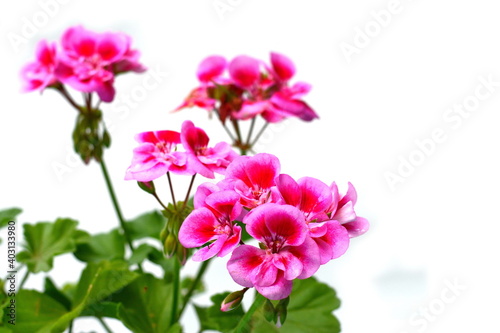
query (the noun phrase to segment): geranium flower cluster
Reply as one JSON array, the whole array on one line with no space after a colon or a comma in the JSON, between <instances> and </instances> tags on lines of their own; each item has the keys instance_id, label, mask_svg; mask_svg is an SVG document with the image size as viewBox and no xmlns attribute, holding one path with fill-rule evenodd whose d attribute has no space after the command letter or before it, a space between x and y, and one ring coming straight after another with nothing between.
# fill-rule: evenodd
<instances>
[{"instance_id":1,"label":"geranium flower cluster","mask_svg":"<svg viewBox=\"0 0 500 333\"><path fill-rule=\"evenodd\" d=\"M228 62L225 58L219 55L208 56L200 64L197 71L197 75L200 85L194 89L180 106L176 110L196 106L211 111L215 110L223 124L226 119L235 120L245 120L254 118L260 114L267 122L274 123L289 117L297 117L306 121L310 121L318 117L314 110L301 98L312 89L309 84L300 81L290 86L289 82L296 72L293 62L287 56L277 53L271 53L269 65L262 61L246 55L240 55Z\"/></svg>"},{"instance_id":2,"label":"geranium flower cluster","mask_svg":"<svg viewBox=\"0 0 500 333\"><path fill-rule=\"evenodd\" d=\"M131 48L131 38L123 33L114 33L110 32L98 33L88 30L81 26L75 26L66 30L63 35L59 44L42 40L38 43L36 51L36 60L26 65L21 72L21 77L23 81L23 92L38 90L42 91L48 87L56 87L60 84L66 84L78 91L87 93L96 92L103 102L110 102L114 99L115 91L113 84L116 75L130 71L137 72L143 72L146 68L139 62L140 52Z\"/></svg>"},{"instance_id":3,"label":"geranium flower cluster","mask_svg":"<svg viewBox=\"0 0 500 333\"><path fill-rule=\"evenodd\" d=\"M214 147L209 147L209 137L203 129L194 126L192 122L188 120L183 122L181 132L167 130L144 132L136 135L135 139L140 145L134 149L132 162L125 175L125 180L136 180L140 182L147 182L152 181L169 172L184 175L192 175L199 174L208 178L215 178L214 173L224 174L226 168L232 160L239 156L236 152L234 152L228 143L224 142L217 143ZM177 151L177 147L180 143L184 147L185 151Z\"/></svg>"},{"instance_id":4,"label":"geranium flower cluster","mask_svg":"<svg viewBox=\"0 0 500 333\"><path fill-rule=\"evenodd\" d=\"M206 183L199 186L194 197L194 210L184 221L179 231L179 241L186 248L202 247L193 255L193 260L202 261L217 256L231 255L226 267L234 281L247 288L255 287L258 292L269 299L276 300L286 298L291 292L293 280L309 278L324 264L344 254L349 245L350 238L361 235L368 230L369 224L367 220L356 215L354 208L357 198L356 191L350 183L346 194L340 195L336 184L327 185L319 180L311 177L304 177L297 180L286 174L280 174L280 162L274 155L263 153L253 156L239 156L226 169L225 178L216 184ZM259 247L242 243L242 227L252 237L259 242Z\"/></svg>"}]
</instances>

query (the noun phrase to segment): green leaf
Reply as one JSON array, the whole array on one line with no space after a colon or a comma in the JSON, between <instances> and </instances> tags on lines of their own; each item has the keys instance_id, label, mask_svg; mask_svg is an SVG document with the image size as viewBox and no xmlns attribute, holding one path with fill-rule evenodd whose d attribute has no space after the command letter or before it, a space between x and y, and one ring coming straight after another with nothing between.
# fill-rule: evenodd
<instances>
[{"instance_id":1,"label":"green leaf","mask_svg":"<svg viewBox=\"0 0 500 333\"><path fill-rule=\"evenodd\" d=\"M71 308L71 300L61 291L56 287L52 280L48 277L45 278L44 289L44 294L48 295L61 304L69 311Z\"/></svg>"},{"instance_id":2,"label":"green leaf","mask_svg":"<svg viewBox=\"0 0 500 333\"><path fill-rule=\"evenodd\" d=\"M0 228L1 228L7 225L9 221L12 221L23 211L19 208L12 208L8 209L2 210L0 212Z\"/></svg>"},{"instance_id":3,"label":"green leaf","mask_svg":"<svg viewBox=\"0 0 500 333\"><path fill-rule=\"evenodd\" d=\"M126 222L126 227L129 234L132 240L135 240L144 238L149 237L157 239L160 239L160 233L166 224L166 220L162 214L157 211L147 213L143 214L130 221Z\"/></svg>"},{"instance_id":4,"label":"green leaf","mask_svg":"<svg viewBox=\"0 0 500 333\"><path fill-rule=\"evenodd\" d=\"M40 222L34 225L28 224L24 224L25 250L18 254L17 259L20 262L26 263L30 272L37 273L41 271L49 271L53 265L53 258L57 255L72 252L76 249L75 240L77 222L70 219L57 219L54 223L46 222Z\"/></svg>"},{"instance_id":5,"label":"green leaf","mask_svg":"<svg viewBox=\"0 0 500 333\"><path fill-rule=\"evenodd\" d=\"M195 309L200 321L202 330L216 330L222 332L229 332L236 327L238 323L244 315L244 312L241 306L233 310L226 312L221 312L220 307L222 302L231 292L225 292L211 296L211 299L213 305L209 307L201 307L195 305Z\"/></svg>"},{"instance_id":6,"label":"green leaf","mask_svg":"<svg viewBox=\"0 0 500 333\"><path fill-rule=\"evenodd\" d=\"M120 318L126 327L134 332L149 333L180 332L180 328L175 325L169 330L171 315L171 311L170 304L172 296L172 284L166 284L164 280L157 279L152 274L144 274L117 293L112 296L113 302L121 302L122 306L120 309Z\"/></svg>"},{"instance_id":7,"label":"green leaf","mask_svg":"<svg viewBox=\"0 0 500 333\"><path fill-rule=\"evenodd\" d=\"M98 302L125 286L138 277L138 274L129 270L127 262L121 261L102 261L98 263L89 263L82 273L77 286L72 303L73 305L72 310L59 317L52 327L56 330L60 329L64 330L73 319L81 315L82 311L86 308L92 308L91 304L99 305Z\"/></svg>"},{"instance_id":8,"label":"green leaf","mask_svg":"<svg viewBox=\"0 0 500 333\"><path fill-rule=\"evenodd\" d=\"M108 260L123 259L125 254L125 239L118 229L115 229L107 233L103 233L91 236L86 242L78 244L74 255L80 260L86 262L96 262L104 260Z\"/></svg>"},{"instance_id":9,"label":"green leaf","mask_svg":"<svg viewBox=\"0 0 500 333\"><path fill-rule=\"evenodd\" d=\"M304 280L294 280L294 284L288 307L288 313L284 325L278 329L273 323L269 323L264 317L263 308L259 309L252 319L252 328L251 332L274 332L297 333L307 332L324 333L336 333L340 332L340 324L338 320L331 312L340 306L340 300L337 298L335 290L323 283L318 282L315 278L312 277Z\"/></svg>"},{"instance_id":10,"label":"green leaf","mask_svg":"<svg viewBox=\"0 0 500 333\"><path fill-rule=\"evenodd\" d=\"M108 301L102 301L100 302L92 303L80 313L79 317L90 316L98 317L100 318L105 317L119 319L119 315L121 303L117 303Z\"/></svg>"},{"instance_id":11,"label":"green leaf","mask_svg":"<svg viewBox=\"0 0 500 333\"><path fill-rule=\"evenodd\" d=\"M20 290L16 296L16 325L9 327L14 333L21 332L19 333L31 332L36 333L57 332L61 332L65 329L55 329L54 326L55 322L61 317L67 313L67 311L65 307L51 297L47 295L34 290Z\"/></svg>"},{"instance_id":12,"label":"green leaf","mask_svg":"<svg viewBox=\"0 0 500 333\"><path fill-rule=\"evenodd\" d=\"M154 251L160 251L153 246L148 244L141 244L140 246L135 249L128 261L129 261L130 264L136 264L141 263Z\"/></svg>"}]
</instances>

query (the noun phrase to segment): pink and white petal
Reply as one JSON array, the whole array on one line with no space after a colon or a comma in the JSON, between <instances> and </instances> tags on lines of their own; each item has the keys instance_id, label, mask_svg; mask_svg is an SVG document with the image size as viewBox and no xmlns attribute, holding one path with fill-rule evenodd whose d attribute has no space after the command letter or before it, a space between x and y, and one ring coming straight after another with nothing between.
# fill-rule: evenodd
<instances>
[{"instance_id":1,"label":"pink and white petal","mask_svg":"<svg viewBox=\"0 0 500 333\"><path fill-rule=\"evenodd\" d=\"M320 255L318 246L314 240L310 237L307 237L303 244L299 246L288 247L286 250L292 254L302 262L303 266L303 270L301 274L297 278L302 280L311 276L319 269L320 265Z\"/></svg>"},{"instance_id":2,"label":"pink and white petal","mask_svg":"<svg viewBox=\"0 0 500 333\"><path fill-rule=\"evenodd\" d=\"M331 260L333 259L333 249L330 243L321 238L313 238L313 239L316 243L318 247L320 256L320 265L323 265L327 263Z\"/></svg>"},{"instance_id":3,"label":"pink and white petal","mask_svg":"<svg viewBox=\"0 0 500 333\"><path fill-rule=\"evenodd\" d=\"M273 262L275 266L279 269L284 272L284 277L288 280L292 280L298 277L302 273L303 269L303 265L301 261L291 253L287 251L281 251L280 253L273 256Z\"/></svg>"},{"instance_id":4,"label":"pink and white petal","mask_svg":"<svg viewBox=\"0 0 500 333\"><path fill-rule=\"evenodd\" d=\"M244 101L239 111L236 112L232 114L236 119L245 120L253 118L258 115L262 113L267 109L269 108L270 103L267 101Z\"/></svg>"},{"instance_id":5,"label":"pink and white petal","mask_svg":"<svg viewBox=\"0 0 500 333\"><path fill-rule=\"evenodd\" d=\"M256 185L263 189L269 188L275 185L275 179L278 175L280 171L280 164L279 159L275 156L271 154L263 153L259 153L250 158L247 162L246 167L246 172L251 185Z\"/></svg>"},{"instance_id":6,"label":"pink and white petal","mask_svg":"<svg viewBox=\"0 0 500 333\"><path fill-rule=\"evenodd\" d=\"M186 218L182 224L179 231L179 241L184 247L189 248L198 247L210 241L215 239L219 236L216 232L215 229L219 224L213 213L209 209L202 207L192 211Z\"/></svg>"},{"instance_id":7,"label":"pink and white petal","mask_svg":"<svg viewBox=\"0 0 500 333\"><path fill-rule=\"evenodd\" d=\"M245 287L253 287L253 276L255 276L254 272L259 265L261 265L266 255L264 250L248 245L242 245L233 250L231 257L227 263L227 268L231 276L235 282Z\"/></svg>"},{"instance_id":8,"label":"pink and white petal","mask_svg":"<svg viewBox=\"0 0 500 333\"><path fill-rule=\"evenodd\" d=\"M343 224L344 223L352 221L356 219L356 214L354 210L353 203L349 200L347 203L343 205L339 205L336 212L335 213L331 218L338 221Z\"/></svg>"},{"instance_id":9,"label":"pink and white petal","mask_svg":"<svg viewBox=\"0 0 500 333\"><path fill-rule=\"evenodd\" d=\"M155 165L147 169L142 169L137 171L132 167L126 171L125 180L135 180L139 181L144 182L152 181L159 178L168 172L169 166L164 163L156 163Z\"/></svg>"},{"instance_id":10,"label":"pink and white petal","mask_svg":"<svg viewBox=\"0 0 500 333\"><path fill-rule=\"evenodd\" d=\"M351 201L353 205L355 205L357 201L357 193L352 183L348 182L348 188L346 193L341 199L339 203L339 206L345 205L347 202Z\"/></svg>"},{"instance_id":11,"label":"pink and white petal","mask_svg":"<svg viewBox=\"0 0 500 333\"><path fill-rule=\"evenodd\" d=\"M267 255L264 260L253 272L252 280L255 286L269 286L275 283L279 271L273 262L273 258L271 255Z\"/></svg>"},{"instance_id":12,"label":"pink and white petal","mask_svg":"<svg viewBox=\"0 0 500 333\"><path fill-rule=\"evenodd\" d=\"M327 222L315 223L316 222L312 222L308 223L308 224L310 236L313 238L316 238L324 236L328 231L328 226Z\"/></svg>"},{"instance_id":13,"label":"pink and white petal","mask_svg":"<svg viewBox=\"0 0 500 333\"><path fill-rule=\"evenodd\" d=\"M225 256L239 246L239 245L241 238L241 227L234 225L232 230L232 235L229 236L220 250L218 254L219 258Z\"/></svg>"},{"instance_id":14,"label":"pink and white petal","mask_svg":"<svg viewBox=\"0 0 500 333\"><path fill-rule=\"evenodd\" d=\"M302 193L300 206L300 210L307 214L310 213L315 213L323 211L331 204L332 200L332 196L331 192L329 188L326 184L315 178L311 177L302 177L297 182L301 192Z\"/></svg>"},{"instance_id":15,"label":"pink and white petal","mask_svg":"<svg viewBox=\"0 0 500 333\"><path fill-rule=\"evenodd\" d=\"M158 141L161 141L172 144L177 144L181 143L180 137L180 133L175 131L168 130L164 130L162 131L156 131L155 134L158 139Z\"/></svg>"},{"instance_id":16,"label":"pink and white petal","mask_svg":"<svg viewBox=\"0 0 500 333\"><path fill-rule=\"evenodd\" d=\"M290 87L289 86L288 92L293 99L299 99L301 98L308 93L309 93L312 87L311 84L304 82L297 82Z\"/></svg>"},{"instance_id":17,"label":"pink and white petal","mask_svg":"<svg viewBox=\"0 0 500 333\"><path fill-rule=\"evenodd\" d=\"M232 217L237 217L241 212L242 207L239 202L240 196L236 192L232 191L218 191L207 196L205 200L206 205L212 210L217 217L224 217L228 218L232 221Z\"/></svg>"},{"instance_id":18,"label":"pink and white petal","mask_svg":"<svg viewBox=\"0 0 500 333\"><path fill-rule=\"evenodd\" d=\"M286 245L290 245L294 246L302 244L308 233L308 229L302 213L295 207L288 205L282 205L271 203L266 203L254 209L248 213L243 222L247 225L247 231L251 236L264 243L270 240L280 239Z\"/></svg>"},{"instance_id":19,"label":"pink and white petal","mask_svg":"<svg viewBox=\"0 0 500 333\"><path fill-rule=\"evenodd\" d=\"M285 203L299 208L301 201L301 193L300 188L296 181L290 176L286 174L280 174L275 180L277 188L283 199Z\"/></svg>"},{"instance_id":20,"label":"pink and white petal","mask_svg":"<svg viewBox=\"0 0 500 333\"><path fill-rule=\"evenodd\" d=\"M235 159L227 168L225 176L226 180L231 179L237 179L241 181L248 186L252 185L248 176L246 172L247 168L247 162L252 157L248 156L240 156Z\"/></svg>"},{"instance_id":21,"label":"pink and white petal","mask_svg":"<svg viewBox=\"0 0 500 333\"><path fill-rule=\"evenodd\" d=\"M369 224L368 220L362 217L357 216L355 220L342 224L342 226L346 229L348 233L350 238L357 237L365 233L369 230Z\"/></svg>"},{"instance_id":22,"label":"pink and white petal","mask_svg":"<svg viewBox=\"0 0 500 333\"><path fill-rule=\"evenodd\" d=\"M331 186L330 184L330 189L332 193L332 201L331 205L327 208L327 212L330 213L335 213L336 209L337 210L339 199L340 201L340 197L337 184L334 182L332 182Z\"/></svg>"},{"instance_id":23,"label":"pink and white petal","mask_svg":"<svg viewBox=\"0 0 500 333\"><path fill-rule=\"evenodd\" d=\"M209 182L205 182L198 186L198 187L194 196L194 201L193 201L195 209L201 207L207 207L205 201L208 196L213 193L220 191L220 188L215 184Z\"/></svg>"},{"instance_id":24,"label":"pink and white petal","mask_svg":"<svg viewBox=\"0 0 500 333\"><path fill-rule=\"evenodd\" d=\"M206 246L203 247L194 253L192 257L193 261L194 261L198 262L207 260L215 256L219 253L221 249L224 245L227 239L227 235L222 234L224 235L219 235L219 237L214 241L216 242L211 243Z\"/></svg>"},{"instance_id":25,"label":"pink and white petal","mask_svg":"<svg viewBox=\"0 0 500 333\"><path fill-rule=\"evenodd\" d=\"M255 286L256 290L262 295L267 298L271 300L279 300L288 297L291 293L293 285L293 282L284 278L282 271L279 271L276 281L273 285L269 286Z\"/></svg>"},{"instance_id":26,"label":"pink and white petal","mask_svg":"<svg viewBox=\"0 0 500 333\"><path fill-rule=\"evenodd\" d=\"M206 58L199 64L196 75L200 81L206 83L211 81L215 78L221 75L224 71L226 67L227 63L225 58L221 56L217 55L213 55Z\"/></svg>"},{"instance_id":27,"label":"pink and white petal","mask_svg":"<svg viewBox=\"0 0 500 333\"><path fill-rule=\"evenodd\" d=\"M275 73L276 73L281 80L286 81L292 78L296 71L295 66L292 61L288 57L284 55L279 53L271 52L271 63Z\"/></svg>"}]
</instances>

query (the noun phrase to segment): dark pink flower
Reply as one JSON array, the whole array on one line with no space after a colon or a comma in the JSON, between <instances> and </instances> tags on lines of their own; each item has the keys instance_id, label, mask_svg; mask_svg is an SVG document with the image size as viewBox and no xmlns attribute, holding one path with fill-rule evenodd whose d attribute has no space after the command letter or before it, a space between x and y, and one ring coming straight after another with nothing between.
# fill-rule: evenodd
<instances>
[{"instance_id":1,"label":"dark pink flower","mask_svg":"<svg viewBox=\"0 0 500 333\"><path fill-rule=\"evenodd\" d=\"M308 223L310 235L318 246L322 265L333 259L340 257L347 249L349 245L349 236L345 228L337 221L331 221L327 214L327 209L331 206L333 199L331 189L324 183L317 179L310 177L305 177L301 178L296 182L291 176L282 173L276 180L278 195L277 201L297 207L304 215L305 219Z\"/></svg>"},{"instance_id":2,"label":"dark pink flower","mask_svg":"<svg viewBox=\"0 0 500 333\"><path fill-rule=\"evenodd\" d=\"M160 177L169 171L180 174L192 174L187 168L187 157L185 153L175 151L176 146L180 143L180 133L172 131L158 131L154 132L144 132L136 135L135 139L141 145L134 149L134 153L131 165L126 171L125 180L135 180L143 182L151 181Z\"/></svg>"},{"instance_id":3,"label":"dark pink flower","mask_svg":"<svg viewBox=\"0 0 500 333\"><path fill-rule=\"evenodd\" d=\"M259 78L260 74L260 64L258 60L245 55L241 55L236 57L230 62L228 67L230 76L234 82L238 85L242 87L249 87L256 83Z\"/></svg>"},{"instance_id":4,"label":"dark pink flower","mask_svg":"<svg viewBox=\"0 0 500 333\"><path fill-rule=\"evenodd\" d=\"M89 93L96 91L102 101L109 102L113 100L115 92L113 85L115 74L118 73L131 70L139 72L144 71L144 67L138 63L139 52L130 49L130 37L122 33L98 33L87 30L81 26L77 26L68 29L63 35L61 42L62 46L61 61L57 69L57 74L61 81L69 85L76 90Z\"/></svg>"},{"instance_id":5,"label":"dark pink flower","mask_svg":"<svg viewBox=\"0 0 500 333\"><path fill-rule=\"evenodd\" d=\"M197 196L198 208L192 211L184 221L179 231L179 240L182 245L187 248L192 248L201 246L207 243L210 243L193 254L193 260L198 261L203 261L211 258L216 255L220 257L225 256L238 246L241 238L241 228L232 222L241 214L242 207L239 201L239 197L234 191L220 191L207 194L202 187L202 192L201 197L206 196L202 202L197 191Z\"/></svg>"},{"instance_id":6,"label":"dark pink flower","mask_svg":"<svg viewBox=\"0 0 500 333\"><path fill-rule=\"evenodd\" d=\"M207 87L205 86L194 88L191 92L181 105L177 107L174 111L178 111L184 108L196 106L207 110L208 111L213 111L216 101L216 100L209 97L208 94Z\"/></svg>"},{"instance_id":7,"label":"dark pink flower","mask_svg":"<svg viewBox=\"0 0 500 333\"><path fill-rule=\"evenodd\" d=\"M330 187L333 197L332 203L327 209L326 211L330 217L330 219L339 221L347 230L351 238L359 236L368 231L369 227L369 222L365 218L357 216L354 210L354 206L357 200L357 194L353 185L349 181L348 185L348 189L345 195L340 196L337 185L334 181Z\"/></svg>"},{"instance_id":8,"label":"dark pink flower","mask_svg":"<svg viewBox=\"0 0 500 333\"><path fill-rule=\"evenodd\" d=\"M181 133L181 141L188 155L189 169L194 173L198 173L207 178L214 178L214 172L221 174L224 174L229 163L239 155L233 151L231 147L228 143L224 142L217 143L213 148L209 147L208 148L209 138L203 129L194 126L194 124L190 121L183 121Z\"/></svg>"},{"instance_id":9,"label":"dark pink flower","mask_svg":"<svg viewBox=\"0 0 500 333\"><path fill-rule=\"evenodd\" d=\"M197 72L197 76L200 81L204 83L208 83L222 75L226 68L227 64L226 60L223 56L214 55L206 58L200 63Z\"/></svg>"},{"instance_id":10,"label":"dark pink flower","mask_svg":"<svg viewBox=\"0 0 500 333\"><path fill-rule=\"evenodd\" d=\"M280 171L280 164L278 158L272 154L260 153L253 156L241 156L235 159L227 168L224 180L219 183L221 187L234 190L241 196L241 202L243 206L251 209L269 201L271 197L271 188L275 186L275 179L278 175Z\"/></svg>"},{"instance_id":11,"label":"dark pink flower","mask_svg":"<svg viewBox=\"0 0 500 333\"><path fill-rule=\"evenodd\" d=\"M54 84L58 81L55 75L55 71L58 61L55 43L49 44L46 40L42 40L37 44L36 53L36 59L35 61L24 66L21 71L21 76L23 83L22 91L27 92L37 90L43 91L47 87Z\"/></svg>"},{"instance_id":12,"label":"dark pink flower","mask_svg":"<svg viewBox=\"0 0 500 333\"><path fill-rule=\"evenodd\" d=\"M313 275L320 266L319 251L315 242L308 236L308 229L302 213L294 206L269 203L258 207L248 213L244 220L248 233L262 244L262 249L247 245L242 245L235 249L227 265L228 270L234 281L245 287L255 287L257 291L267 298L274 300L286 298L291 292L293 279L304 279Z\"/></svg>"}]
</instances>

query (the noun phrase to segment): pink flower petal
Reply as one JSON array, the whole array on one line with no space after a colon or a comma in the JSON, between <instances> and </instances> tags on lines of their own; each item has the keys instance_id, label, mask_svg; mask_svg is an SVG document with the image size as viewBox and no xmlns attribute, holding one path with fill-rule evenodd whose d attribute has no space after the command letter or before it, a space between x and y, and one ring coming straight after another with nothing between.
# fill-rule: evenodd
<instances>
[{"instance_id":1,"label":"pink flower petal","mask_svg":"<svg viewBox=\"0 0 500 333\"><path fill-rule=\"evenodd\" d=\"M297 278L300 279L304 279L310 277L319 269L320 265L320 254L318 246L314 240L310 237L307 237L303 243L299 246L295 246L287 248L290 253L301 261L303 266L303 269L301 273Z\"/></svg>"},{"instance_id":2,"label":"pink flower petal","mask_svg":"<svg viewBox=\"0 0 500 333\"><path fill-rule=\"evenodd\" d=\"M260 75L259 65L259 61L251 57L242 55L236 57L230 62L228 67L231 78L235 81L235 83L243 87L248 87L252 85L256 82Z\"/></svg>"},{"instance_id":3,"label":"pink flower petal","mask_svg":"<svg viewBox=\"0 0 500 333\"><path fill-rule=\"evenodd\" d=\"M198 247L216 238L217 234L215 230L216 226L219 224L213 213L208 209L202 206L201 208L194 210L183 222L179 231L179 240L182 245L187 248Z\"/></svg>"},{"instance_id":4,"label":"pink flower petal","mask_svg":"<svg viewBox=\"0 0 500 333\"><path fill-rule=\"evenodd\" d=\"M211 81L215 78L221 75L224 71L226 67L226 61L224 57L216 55L210 56L204 59L200 64L197 71L197 76L200 81L206 83Z\"/></svg>"},{"instance_id":5,"label":"pink flower petal","mask_svg":"<svg viewBox=\"0 0 500 333\"><path fill-rule=\"evenodd\" d=\"M254 285L252 280L254 270L260 265L261 265L265 257L265 251L249 245L241 245L234 250L227 264L227 268L231 276L235 282L245 287L253 287Z\"/></svg>"},{"instance_id":6,"label":"pink flower petal","mask_svg":"<svg viewBox=\"0 0 500 333\"><path fill-rule=\"evenodd\" d=\"M369 223L367 219L357 216L355 220L342 224L342 226L346 229L348 233L351 238L359 236L365 233L369 230Z\"/></svg>"},{"instance_id":7,"label":"pink flower petal","mask_svg":"<svg viewBox=\"0 0 500 333\"><path fill-rule=\"evenodd\" d=\"M282 54L271 52L271 63L273 68L275 72L281 80L286 81L292 78L295 73L295 67L292 61L286 56Z\"/></svg>"},{"instance_id":8,"label":"pink flower petal","mask_svg":"<svg viewBox=\"0 0 500 333\"><path fill-rule=\"evenodd\" d=\"M278 300L286 298L290 295L292 290L293 282L284 278L284 275L282 271L279 271L277 276L276 281L273 285L269 286L257 286L255 287L258 292L265 297L271 300Z\"/></svg>"},{"instance_id":9,"label":"pink flower petal","mask_svg":"<svg viewBox=\"0 0 500 333\"><path fill-rule=\"evenodd\" d=\"M276 179L276 185L278 189L286 204L293 205L291 206L299 207L301 200L301 193L300 188L296 181L290 176L286 174L280 174Z\"/></svg>"}]
</instances>

